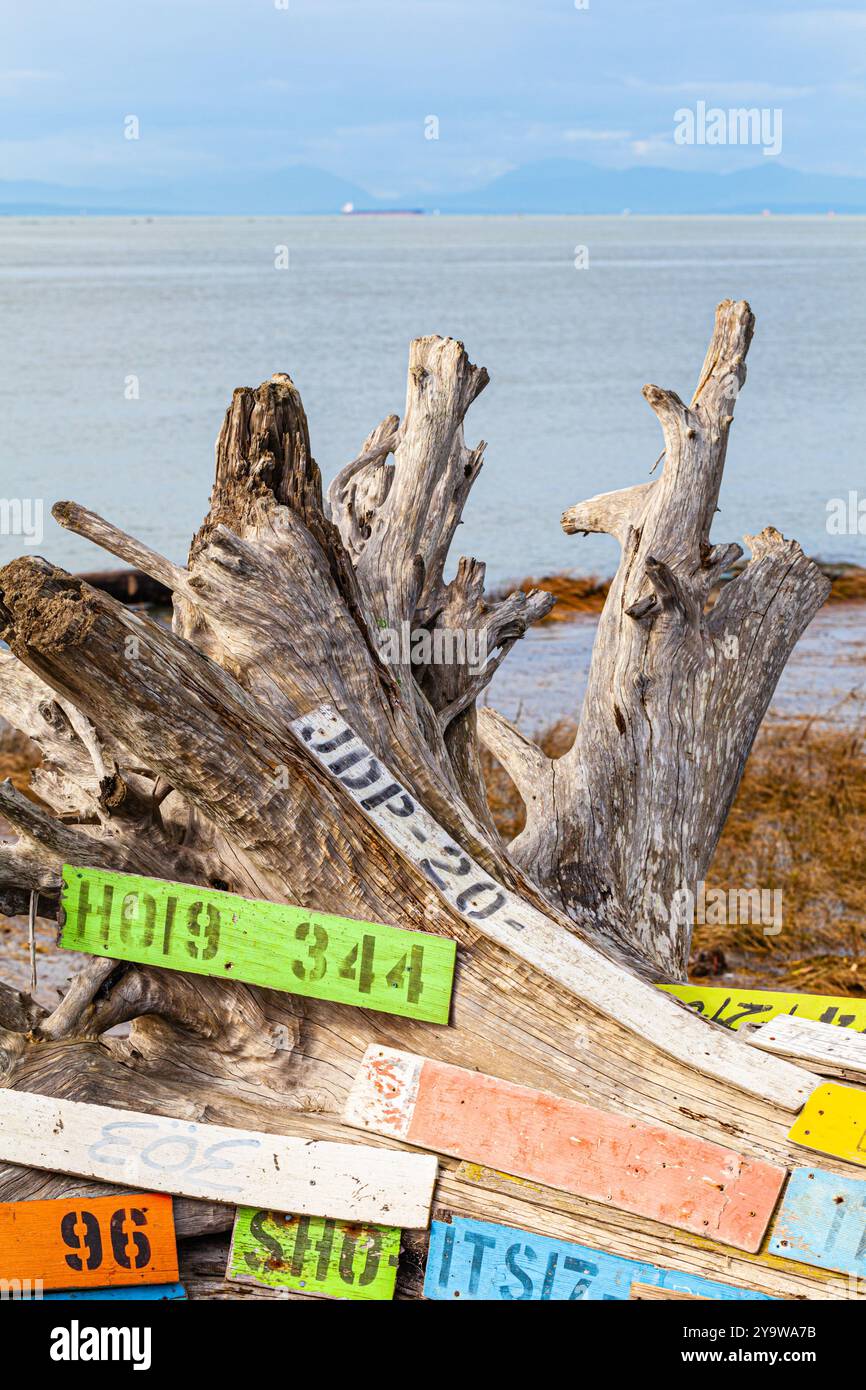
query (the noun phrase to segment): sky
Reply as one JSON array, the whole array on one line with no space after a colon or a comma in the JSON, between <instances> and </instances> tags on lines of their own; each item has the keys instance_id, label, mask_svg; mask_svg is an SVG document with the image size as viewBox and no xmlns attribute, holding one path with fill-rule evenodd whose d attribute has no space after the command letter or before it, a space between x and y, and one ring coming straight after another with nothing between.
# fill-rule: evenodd
<instances>
[{"instance_id":1,"label":"sky","mask_svg":"<svg viewBox=\"0 0 866 1390\"><path fill-rule=\"evenodd\" d=\"M117 190L239 169L269 170L301 162L336 174L383 198L476 188L513 168L544 159L568 157L621 168L643 164L721 172L760 161L761 152L749 146L676 145L674 112L697 104L781 108L784 122L783 164L808 172L866 175L866 13L861 4L800 0L588 0L588 8L577 8L574 0L74 0L0 0L0 180L31 180ZM137 116L140 139L124 138L124 120ZM438 120L438 139L424 138L432 115Z\"/></svg>"}]
</instances>

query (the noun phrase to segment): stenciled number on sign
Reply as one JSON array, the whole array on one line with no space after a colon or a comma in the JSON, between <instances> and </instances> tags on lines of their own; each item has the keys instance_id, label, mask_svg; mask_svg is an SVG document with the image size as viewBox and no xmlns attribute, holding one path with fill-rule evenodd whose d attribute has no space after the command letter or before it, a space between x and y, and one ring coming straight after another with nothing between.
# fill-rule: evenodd
<instances>
[{"instance_id":1,"label":"stenciled number on sign","mask_svg":"<svg viewBox=\"0 0 866 1390\"><path fill-rule=\"evenodd\" d=\"M600 1272L597 1265L580 1257L563 1254L562 1250L554 1250L549 1253L537 1296L539 1301L550 1301L560 1259L562 1269L579 1277L570 1281L567 1296L560 1294L567 1301L582 1300ZM535 1259L535 1253L528 1244L524 1245L519 1241L509 1245L504 1254L504 1267L518 1282L519 1289L503 1284L497 1288L498 1296L503 1300L523 1300L534 1297L533 1277L517 1261L526 1254ZM464 1229L461 1234L464 1242L470 1246L472 1252L467 1291L473 1297L478 1294L486 1255L497 1248L497 1238L480 1230ZM449 1288L456 1233L452 1226L444 1231L437 1283L440 1289Z\"/></svg>"},{"instance_id":2,"label":"stenciled number on sign","mask_svg":"<svg viewBox=\"0 0 866 1390\"><path fill-rule=\"evenodd\" d=\"M308 1295L354 1300L388 1300L393 1297L402 1235L398 1228L240 1207L237 1211L229 1259L228 1278L240 1281L285 1288Z\"/></svg>"},{"instance_id":3,"label":"stenciled number on sign","mask_svg":"<svg viewBox=\"0 0 866 1390\"><path fill-rule=\"evenodd\" d=\"M182 1173L187 1177L216 1172L230 1173L235 1169L232 1159L226 1151L238 1148L260 1148L260 1141L254 1138L220 1141L208 1144L202 1151L196 1125L189 1125L186 1133L166 1133L164 1127L154 1122L130 1122L110 1122L103 1126L99 1138L90 1146L89 1155L95 1162L112 1161L122 1166L130 1156L161 1173ZM226 1192L241 1190L226 1183ZM172 1130L184 1122L169 1121ZM147 1136L155 1130L158 1134L147 1143ZM123 1131L144 1131L137 1134L128 1134ZM126 1148L128 1153L117 1152Z\"/></svg>"},{"instance_id":4,"label":"stenciled number on sign","mask_svg":"<svg viewBox=\"0 0 866 1390\"><path fill-rule=\"evenodd\" d=\"M91 883L83 876L75 910L74 936L81 940L85 938L88 917L94 912L101 921L101 942L108 950L115 925L120 942L127 946L133 939L144 948L151 948L157 938L163 955L170 955L179 900L172 895L166 898L162 920L157 922L157 902L153 895L146 892L127 892L121 901L119 919L116 924L112 920L114 905L114 886L110 883L103 884L101 904L95 905L90 902ZM219 949L221 921L219 909L211 902L193 901L185 910L186 950L192 959L210 960L215 957Z\"/></svg>"},{"instance_id":5,"label":"stenciled number on sign","mask_svg":"<svg viewBox=\"0 0 866 1390\"><path fill-rule=\"evenodd\" d=\"M402 823L402 827L421 845L427 844L430 837L422 828L419 804L382 766L348 725L331 737L315 741L315 714L294 722L294 728L328 770L352 793L371 787L366 796L355 798L364 810L371 811L381 808ZM416 861L426 877L469 919L483 921L496 915L513 930L522 931L527 926L518 917L503 914L503 909L513 912L520 900L487 877L482 869L458 846L446 841L437 845L437 854L428 853ZM368 760L360 775L352 772L363 759ZM353 743L357 746L349 750L348 745Z\"/></svg>"},{"instance_id":6,"label":"stenciled number on sign","mask_svg":"<svg viewBox=\"0 0 866 1390\"><path fill-rule=\"evenodd\" d=\"M330 943L327 930L319 923L300 922L295 930L295 939L306 945L306 956L292 961L292 972L298 980L310 983L318 982L326 976L329 964L328 952ZM337 964L337 975L341 979L354 981L360 994L370 994L375 978L376 939L373 935L364 934L360 943L354 944L350 950ZM418 1003L423 990L422 973L425 948L421 945L413 945L410 951L402 955L384 974L388 986L396 990L402 990L405 983L408 1003Z\"/></svg>"},{"instance_id":7,"label":"stenciled number on sign","mask_svg":"<svg viewBox=\"0 0 866 1390\"><path fill-rule=\"evenodd\" d=\"M775 1011L772 1004L729 997L724 999L712 1013L706 1013L704 1001L700 999L683 1000L698 1013L705 1016L710 1020L732 1029L744 1020L752 1021L765 1014ZM821 1014L817 1021L845 1028L849 1027L856 1022L856 1015L841 1013L837 1006L828 1006ZM797 1015L797 1006L795 1005L785 1012L792 1016ZM725 1012L733 1004L733 1012Z\"/></svg>"},{"instance_id":8,"label":"stenciled number on sign","mask_svg":"<svg viewBox=\"0 0 866 1390\"><path fill-rule=\"evenodd\" d=\"M261 1245L262 1251L245 1251L245 1264L256 1273L268 1262L285 1263L287 1272L296 1279L302 1276L310 1253L316 1253L315 1267L310 1269L310 1277L323 1283L331 1270L335 1269L344 1285L365 1287L372 1284L377 1276L382 1256L382 1241L378 1231L366 1228L355 1233L345 1224L328 1218L322 1222L322 1234L314 1247L310 1239L311 1217L277 1217L273 1212L257 1211L250 1221L250 1233ZM293 1225L293 1237L287 1247L268 1228L269 1222L272 1227L280 1220ZM336 1265L332 1267L335 1239L339 1231L340 1239L339 1252ZM359 1249L364 1255L364 1262L359 1271L354 1268Z\"/></svg>"},{"instance_id":9,"label":"stenciled number on sign","mask_svg":"<svg viewBox=\"0 0 866 1390\"><path fill-rule=\"evenodd\" d=\"M61 1220L60 1233L63 1244L76 1253L65 1255L66 1264L74 1271L94 1271L102 1266L104 1255L103 1230L96 1215L88 1209L65 1212ZM151 1246L147 1236L141 1228L147 1225L146 1215L141 1209L120 1207L111 1214L109 1222L109 1240L114 1261L122 1270L142 1269L150 1262Z\"/></svg>"},{"instance_id":10,"label":"stenciled number on sign","mask_svg":"<svg viewBox=\"0 0 866 1390\"><path fill-rule=\"evenodd\" d=\"M757 989L727 990L718 986L659 984L659 990L672 995L697 1013L734 1031L739 1030L743 1024L762 1023L781 1016L799 1016L805 1019L857 1032L866 1032L866 1007L863 1000L836 996Z\"/></svg>"},{"instance_id":11,"label":"stenciled number on sign","mask_svg":"<svg viewBox=\"0 0 866 1390\"><path fill-rule=\"evenodd\" d=\"M156 942L164 957L170 954L178 917L178 897L168 894L162 906L161 921L156 897L146 891L125 893L120 904L119 919L114 916L115 898L114 885L104 883L100 905L91 904L91 883L83 876L74 913L72 943L85 941L88 917L95 912L101 921L99 936L105 949L110 951L114 931L124 946L136 945L148 951ZM367 933L333 964L338 979L354 981L360 994L371 994L378 966L389 988L405 993L409 1004L418 1004L423 991L424 945L415 944L395 960L392 956L379 966L376 937ZM332 967L329 933L321 922L300 921L293 932L300 951L289 963L294 978L311 985L324 979ZM193 901L181 914L186 935L186 951L192 959L206 962L215 958L220 947L221 911L214 902ZM386 949L380 942L380 953Z\"/></svg>"}]
</instances>

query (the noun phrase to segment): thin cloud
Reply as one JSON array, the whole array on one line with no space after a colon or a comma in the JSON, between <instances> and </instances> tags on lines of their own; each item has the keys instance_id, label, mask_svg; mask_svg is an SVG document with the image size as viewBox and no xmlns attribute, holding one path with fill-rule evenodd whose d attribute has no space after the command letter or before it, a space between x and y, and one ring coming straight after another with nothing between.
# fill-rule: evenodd
<instances>
[{"instance_id":1,"label":"thin cloud","mask_svg":"<svg viewBox=\"0 0 866 1390\"><path fill-rule=\"evenodd\" d=\"M628 140L631 136L631 131L613 130L598 130L577 128L564 130L561 137L567 142L599 142Z\"/></svg>"},{"instance_id":2,"label":"thin cloud","mask_svg":"<svg viewBox=\"0 0 866 1390\"><path fill-rule=\"evenodd\" d=\"M0 90L18 88L27 85L55 81L61 76L57 73L49 70L31 68L14 68L10 69L0 70Z\"/></svg>"},{"instance_id":3,"label":"thin cloud","mask_svg":"<svg viewBox=\"0 0 866 1390\"><path fill-rule=\"evenodd\" d=\"M733 82L718 81L710 78L669 83L659 83L633 77L626 77L623 84L628 88L654 94L695 96L713 100L758 102L769 101L794 100L816 95L820 89L815 86L782 86L764 82L752 82L740 80Z\"/></svg>"}]
</instances>

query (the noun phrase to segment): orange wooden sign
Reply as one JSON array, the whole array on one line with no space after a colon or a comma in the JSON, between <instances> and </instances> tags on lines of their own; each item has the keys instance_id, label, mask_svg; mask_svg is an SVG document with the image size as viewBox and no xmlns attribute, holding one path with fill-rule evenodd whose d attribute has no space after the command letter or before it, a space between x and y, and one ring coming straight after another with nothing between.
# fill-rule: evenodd
<instances>
[{"instance_id":1,"label":"orange wooden sign","mask_svg":"<svg viewBox=\"0 0 866 1390\"><path fill-rule=\"evenodd\" d=\"M783 1169L688 1134L601 1110L452 1065L374 1045L369 1047L350 1093L344 1116L349 1124L445 1154L461 1158L662 1222L754 1253L759 1249L787 1172Z\"/></svg>"},{"instance_id":2,"label":"orange wooden sign","mask_svg":"<svg viewBox=\"0 0 866 1390\"><path fill-rule=\"evenodd\" d=\"M0 1204L0 1284L12 1279L41 1281L43 1289L96 1288L141 1284L174 1283L179 1278L171 1196L125 1193L106 1197L76 1197Z\"/></svg>"}]
</instances>

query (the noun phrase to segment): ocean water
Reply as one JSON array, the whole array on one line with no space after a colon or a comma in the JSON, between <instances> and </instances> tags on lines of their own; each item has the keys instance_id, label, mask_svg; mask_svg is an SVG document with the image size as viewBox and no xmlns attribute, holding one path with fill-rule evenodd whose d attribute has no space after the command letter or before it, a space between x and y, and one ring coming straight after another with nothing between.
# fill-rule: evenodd
<instances>
[{"instance_id":1,"label":"ocean water","mask_svg":"<svg viewBox=\"0 0 866 1390\"><path fill-rule=\"evenodd\" d=\"M866 220L838 218L272 218L0 218L0 449L3 497L43 499L47 517L39 544L0 534L0 561L35 551L73 570L113 565L112 559L57 527L47 514L54 500L72 497L180 561L208 503L214 440L232 389L287 370L300 387L309 417L313 448L326 480L355 454L368 431L389 411L402 412L408 341L428 332L456 336L492 379L469 413L466 438L488 440L487 460L457 536L459 550L486 560L491 582L562 569L608 574L616 564L615 544L607 538L567 538L559 527L560 512L583 496L645 480L661 448L659 428L640 391L648 380L690 396L700 367L718 299L748 297L758 317L746 388L739 398L714 538L730 541L771 522L814 554L866 563L866 536L827 534L827 500L866 487L862 346L866 338L866 285L862 271ZM588 248L588 268L574 266L577 246ZM288 249L288 269L274 267L279 247ZM130 377L137 379L138 399L128 399Z\"/></svg>"}]
</instances>

